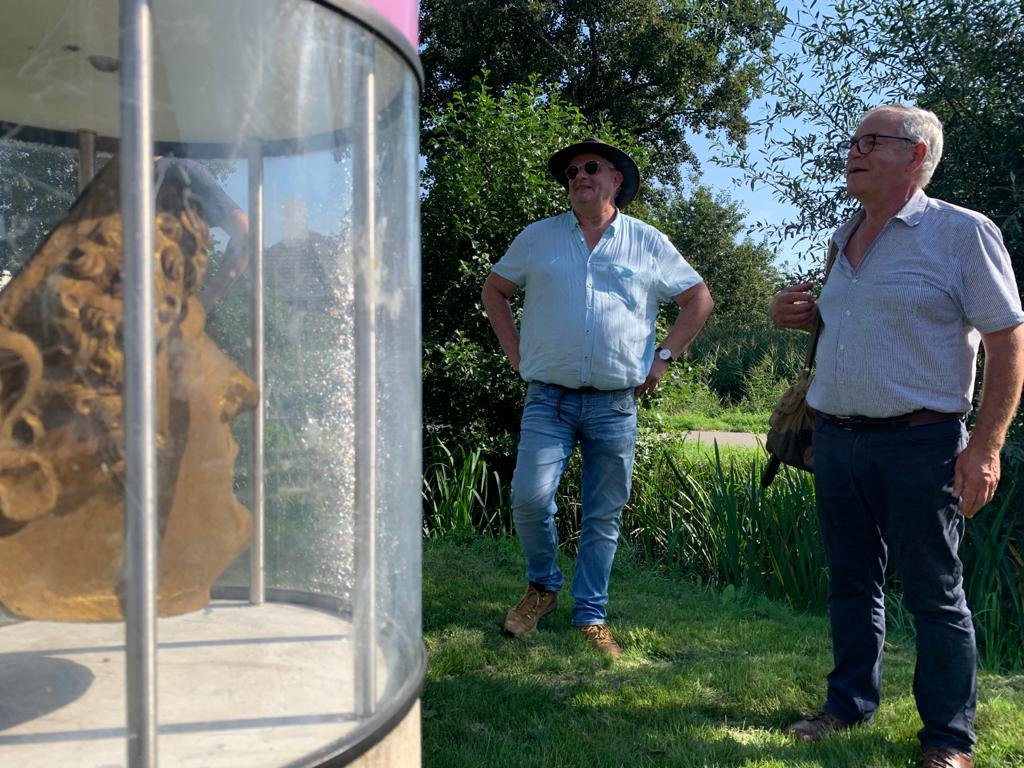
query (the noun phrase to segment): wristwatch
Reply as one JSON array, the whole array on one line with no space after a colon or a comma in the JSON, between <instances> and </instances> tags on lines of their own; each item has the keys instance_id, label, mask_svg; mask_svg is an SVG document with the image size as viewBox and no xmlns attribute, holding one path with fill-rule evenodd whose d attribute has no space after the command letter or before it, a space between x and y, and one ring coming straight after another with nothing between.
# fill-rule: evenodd
<instances>
[{"instance_id":1,"label":"wristwatch","mask_svg":"<svg viewBox=\"0 0 1024 768\"><path fill-rule=\"evenodd\" d=\"M672 363L674 360L672 353L668 348L658 346L655 351L657 358L667 363Z\"/></svg>"}]
</instances>

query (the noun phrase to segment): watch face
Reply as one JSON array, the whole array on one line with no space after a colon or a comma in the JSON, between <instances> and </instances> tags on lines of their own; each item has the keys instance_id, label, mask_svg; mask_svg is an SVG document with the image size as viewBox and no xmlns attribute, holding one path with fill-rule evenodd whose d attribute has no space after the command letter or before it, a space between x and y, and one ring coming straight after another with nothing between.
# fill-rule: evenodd
<instances>
[{"instance_id":1,"label":"watch face","mask_svg":"<svg viewBox=\"0 0 1024 768\"><path fill-rule=\"evenodd\" d=\"M672 360L671 352L668 349L662 348L658 350L658 357L662 360L668 362Z\"/></svg>"}]
</instances>

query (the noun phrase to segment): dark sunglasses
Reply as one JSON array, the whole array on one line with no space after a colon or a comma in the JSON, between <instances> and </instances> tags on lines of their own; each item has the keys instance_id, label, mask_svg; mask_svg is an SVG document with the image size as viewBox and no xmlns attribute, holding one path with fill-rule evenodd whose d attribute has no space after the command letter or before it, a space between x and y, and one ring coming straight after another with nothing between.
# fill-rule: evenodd
<instances>
[{"instance_id":1,"label":"dark sunglasses","mask_svg":"<svg viewBox=\"0 0 1024 768\"><path fill-rule=\"evenodd\" d=\"M595 160L590 160L585 162L581 168L575 165L569 165L565 170L565 176L570 180L574 180L581 170L585 171L588 176L593 176L599 172L603 164ZM613 170L617 170L614 166L608 165L609 169Z\"/></svg>"}]
</instances>

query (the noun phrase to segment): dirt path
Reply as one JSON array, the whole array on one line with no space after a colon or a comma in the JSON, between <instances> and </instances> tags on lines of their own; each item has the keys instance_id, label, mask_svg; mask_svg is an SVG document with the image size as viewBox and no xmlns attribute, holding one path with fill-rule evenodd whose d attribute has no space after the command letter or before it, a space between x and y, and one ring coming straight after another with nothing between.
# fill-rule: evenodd
<instances>
[{"instance_id":1,"label":"dirt path","mask_svg":"<svg viewBox=\"0 0 1024 768\"><path fill-rule=\"evenodd\" d=\"M686 441L710 444L717 441L719 445L726 446L757 447L764 444L765 435L752 433L738 432L708 431L693 431L685 433Z\"/></svg>"}]
</instances>

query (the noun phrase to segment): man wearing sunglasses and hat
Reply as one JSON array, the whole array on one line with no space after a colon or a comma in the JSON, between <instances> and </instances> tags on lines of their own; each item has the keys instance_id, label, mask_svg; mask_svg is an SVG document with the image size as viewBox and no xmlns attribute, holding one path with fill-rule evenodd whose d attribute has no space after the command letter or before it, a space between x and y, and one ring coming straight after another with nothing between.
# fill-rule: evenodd
<instances>
[{"instance_id":1,"label":"man wearing sunglasses and hat","mask_svg":"<svg viewBox=\"0 0 1024 768\"><path fill-rule=\"evenodd\" d=\"M521 601L507 613L502 629L516 638L535 629L540 618L553 610L564 579L558 565L555 493L575 444L580 444L582 461L582 510L580 540L574 572L572 624L600 651L616 659L622 652L605 623L610 572L618 540L621 511L629 497L636 436L636 397L651 395L673 360L679 357L704 325L714 303L701 278L660 231L621 212L639 191L640 175L635 162L620 149L592 138L558 150L547 162L552 177L568 191L571 211L531 224L520 233L486 279L482 295L485 312L510 363L528 383L512 489L513 517L526 562L527 590ZM678 317L659 347L655 345L655 322L660 302L672 299L679 307ZM517 329L508 299L521 287L525 290L521 329Z\"/></svg>"}]
</instances>

